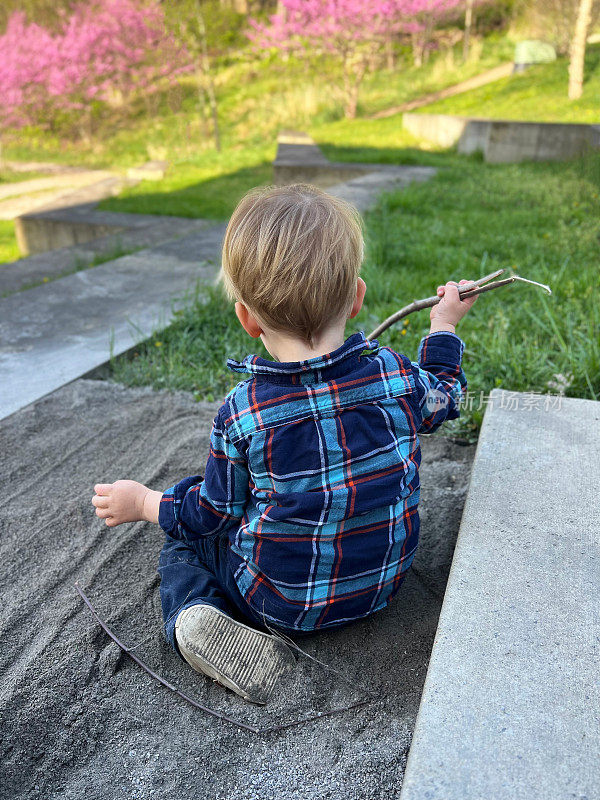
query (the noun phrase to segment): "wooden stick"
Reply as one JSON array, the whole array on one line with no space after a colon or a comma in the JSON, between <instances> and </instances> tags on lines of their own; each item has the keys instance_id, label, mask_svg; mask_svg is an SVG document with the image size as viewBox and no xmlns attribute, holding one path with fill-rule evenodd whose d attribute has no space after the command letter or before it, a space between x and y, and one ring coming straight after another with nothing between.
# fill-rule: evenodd
<instances>
[{"instance_id":1,"label":"wooden stick","mask_svg":"<svg viewBox=\"0 0 600 800\"><path fill-rule=\"evenodd\" d=\"M544 289L549 294L553 294L549 286L515 275L490 283L486 282L503 273L502 269L473 282L467 287L459 288L459 297L463 299L481 294L500 287L512 284L518 281L534 285ZM390 326L414 312L437 305L442 299L436 295L420 300L416 300L393 314L378 326L367 338L370 340L375 339Z\"/></svg>"},{"instance_id":2,"label":"wooden stick","mask_svg":"<svg viewBox=\"0 0 600 800\"><path fill-rule=\"evenodd\" d=\"M75 582L74 587L98 623L109 637L140 667L154 679L181 698L196 708L214 717L251 733L259 735L264 735L277 732L332 716L338 715L364 706L372 702L377 695L369 690L361 689L370 695L367 699L359 701L344 707L316 713L304 718L266 727L259 727L248 725L201 704L197 701L184 693L160 676L149 667L136 655L132 653L132 648L127 647L113 632L99 614L79 584ZM304 651L296 647L303 655L308 656Z\"/></svg>"}]
</instances>

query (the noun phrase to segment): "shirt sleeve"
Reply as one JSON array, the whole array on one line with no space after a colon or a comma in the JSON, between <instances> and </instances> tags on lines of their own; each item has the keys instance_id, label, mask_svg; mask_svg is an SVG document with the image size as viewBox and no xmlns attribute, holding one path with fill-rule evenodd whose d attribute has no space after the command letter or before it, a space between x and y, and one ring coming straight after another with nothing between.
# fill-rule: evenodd
<instances>
[{"instance_id":1,"label":"shirt sleeve","mask_svg":"<svg viewBox=\"0 0 600 800\"><path fill-rule=\"evenodd\" d=\"M210 450L204 477L197 475L186 478L164 492L161 501L159 511L159 523L165 532L174 537L190 541L216 533L232 523L242 518L249 494L249 474L246 460L229 439L219 413L214 421L210 439Z\"/></svg>"},{"instance_id":2,"label":"shirt sleeve","mask_svg":"<svg viewBox=\"0 0 600 800\"><path fill-rule=\"evenodd\" d=\"M431 433L438 429L444 421L458 418L460 413L459 403L467 386L466 377L461 366L464 344L460 338L453 333L440 331L430 334L421 340L418 355L418 363L412 363L413 375L415 381L418 410L418 432Z\"/></svg>"}]
</instances>

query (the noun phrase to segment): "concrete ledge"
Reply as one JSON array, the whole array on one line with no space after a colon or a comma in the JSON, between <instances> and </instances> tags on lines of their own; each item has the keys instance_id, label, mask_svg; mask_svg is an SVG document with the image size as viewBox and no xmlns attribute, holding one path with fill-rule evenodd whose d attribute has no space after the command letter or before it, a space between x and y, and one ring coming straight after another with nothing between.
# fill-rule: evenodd
<instances>
[{"instance_id":1,"label":"concrete ledge","mask_svg":"<svg viewBox=\"0 0 600 800\"><path fill-rule=\"evenodd\" d=\"M432 167L371 165L377 168L366 174L328 188L329 193L352 204L362 213L371 208L377 201L379 194L405 187L414 182L423 182L428 180L436 174L436 169Z\"/></svg>"},{"instance_id":2,"label":"concrete ledge","mask_svg":"<svg viewBox=\"0 0 600 800\"><path fill-rule=\"evenodd\" d=\"M15 221L16 237L20 249L24 254L29 255L85 243L101 236L111 233L116 233L130 226L118 219L120 215L94 211L96 204L102 199L118 194L126 183L119 177L110 177L60 197L59 199L18 217ZM133 217L139 215L127 215Z\"/></svg>"},{"instance_id":3,"label":"concrete ledge","mask_svg":"<svg viewBox=\"0 0 600 800\"><path fill-rule=\"evenodd\" d=\"M314 184L322 188L327 188L377 170L380 165L355 163L333 162L328 160L313 140L303 132L285 131L278 136L278 146L276 158L273 164L274 184L283 185L299 182L305 182Z\"/></svg>"},{"instance_id":4,"label":"concrete ledge","mask_svg":"<svg viewBox=\"0 0 600 800\"><path fill-rule=\"evenodd\" d=\"M0 419L61 386L89 372L169 324L175 310L185 304L187 295L197 284L213 281L217 273L225 224L217 224L188 236L128 255L0 300L0 362L4 391L0 391Z\"/></svg>"},{"instance_id":5,"label":"concrete ledge","mask_svg":"<svg viewBox=\"0 0 600 800\"><path fill-rule=\"evenodd\" d=\"M108 226L111 231L116 231L84 243L40 253L3 265L0 271L0 297L28 288L37 283L51 281L68 273L88 267L101 258L114 260L119 256L197 232L215 224L214 221L186 218L139 215L143 224L135 224L137 220L132 220L129 226L129 218L139 216L126 214L124 222L119 226Z\"/></svg>"},{"instance_id":6,"label":"concrete ledge","mask_svg":"<svg viewBox=\"0 0 600 800\"><path fill-rule=\"evenodd\" d=\"M402 789L401 800L547 800L551 798L591 798L600 796L600 685L598 681L600 621L600 403L586 400L546 398L495 390L485 415L470 485Z\"/></svg>"},{"instance_id":7,"label":"concrete ledge","mask_svg":"<svg viewBox=\"0 0 600 800\"><path fill-rule=\"evenodd\" d=\"M303 133L289 132L281 132L278 141L277 158L273 164L275 185L284 185L297 182L307 182L328 190L332 194L351 202L362 212L371 207L380 193L405 186L414 181L423 181L432 177L437 171L433 168L370 163L330 162L310 137Z\"/></svg>"},{"instance_id":8,"label":"concrete ledge","mask_svg":"<svg viewBox=\"0 0 600 800\"><path fill-rule=\"evenodd\" d=\"M457 146L459 152L467 154L481 150L486 161L492 163L511 163L529 160L562 160L582 155L589 149L600 148L600 125L560 123L527 122L470 118L439 114L404 113L403 126L415 136L435 143L442 147Z\"/></svg>"}]
</instances>

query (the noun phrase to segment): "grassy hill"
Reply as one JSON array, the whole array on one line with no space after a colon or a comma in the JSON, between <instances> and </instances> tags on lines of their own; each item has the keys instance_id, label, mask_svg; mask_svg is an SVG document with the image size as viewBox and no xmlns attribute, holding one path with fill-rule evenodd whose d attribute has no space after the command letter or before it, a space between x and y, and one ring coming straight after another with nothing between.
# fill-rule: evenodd
<instances>
[{"instance_id":1,"label":"grassy hill","mask_svg":"<svg viewBox=\"0 0 600 800\"><path fill-rule=\"evenodd\" d=\"M566 59L562 58L553 63L530 67L525 71L472 91L439 101L418 110L425 112L519 120L600 124L600 44L588 45L586 54L584 94L579 101L567 101L568 67Z\"/></svg>"}]
</instances>

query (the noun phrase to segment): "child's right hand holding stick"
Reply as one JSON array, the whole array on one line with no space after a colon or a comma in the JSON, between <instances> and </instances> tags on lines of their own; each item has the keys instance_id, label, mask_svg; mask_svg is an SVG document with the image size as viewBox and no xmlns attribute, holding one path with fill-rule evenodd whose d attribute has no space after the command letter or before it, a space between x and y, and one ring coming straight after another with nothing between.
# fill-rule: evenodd
<instances>
[{"instance_id":1,"label":"child's right hand holding stick","mask_svg":"<svg viewBox=\"0 0 600 800\"><path fill-rule=\"evenodd\" d=\"M431 308L430 314L431 324L430 333L443 331L455 333L455 328L458 323L468 312L476 300L476 296L461 300L458 287L475 286L474 282L462 279L459 284L453 281L449 281L443 286L437 287L437 295L441 298L439 303Z\"/></svg>"}]
</instances>

